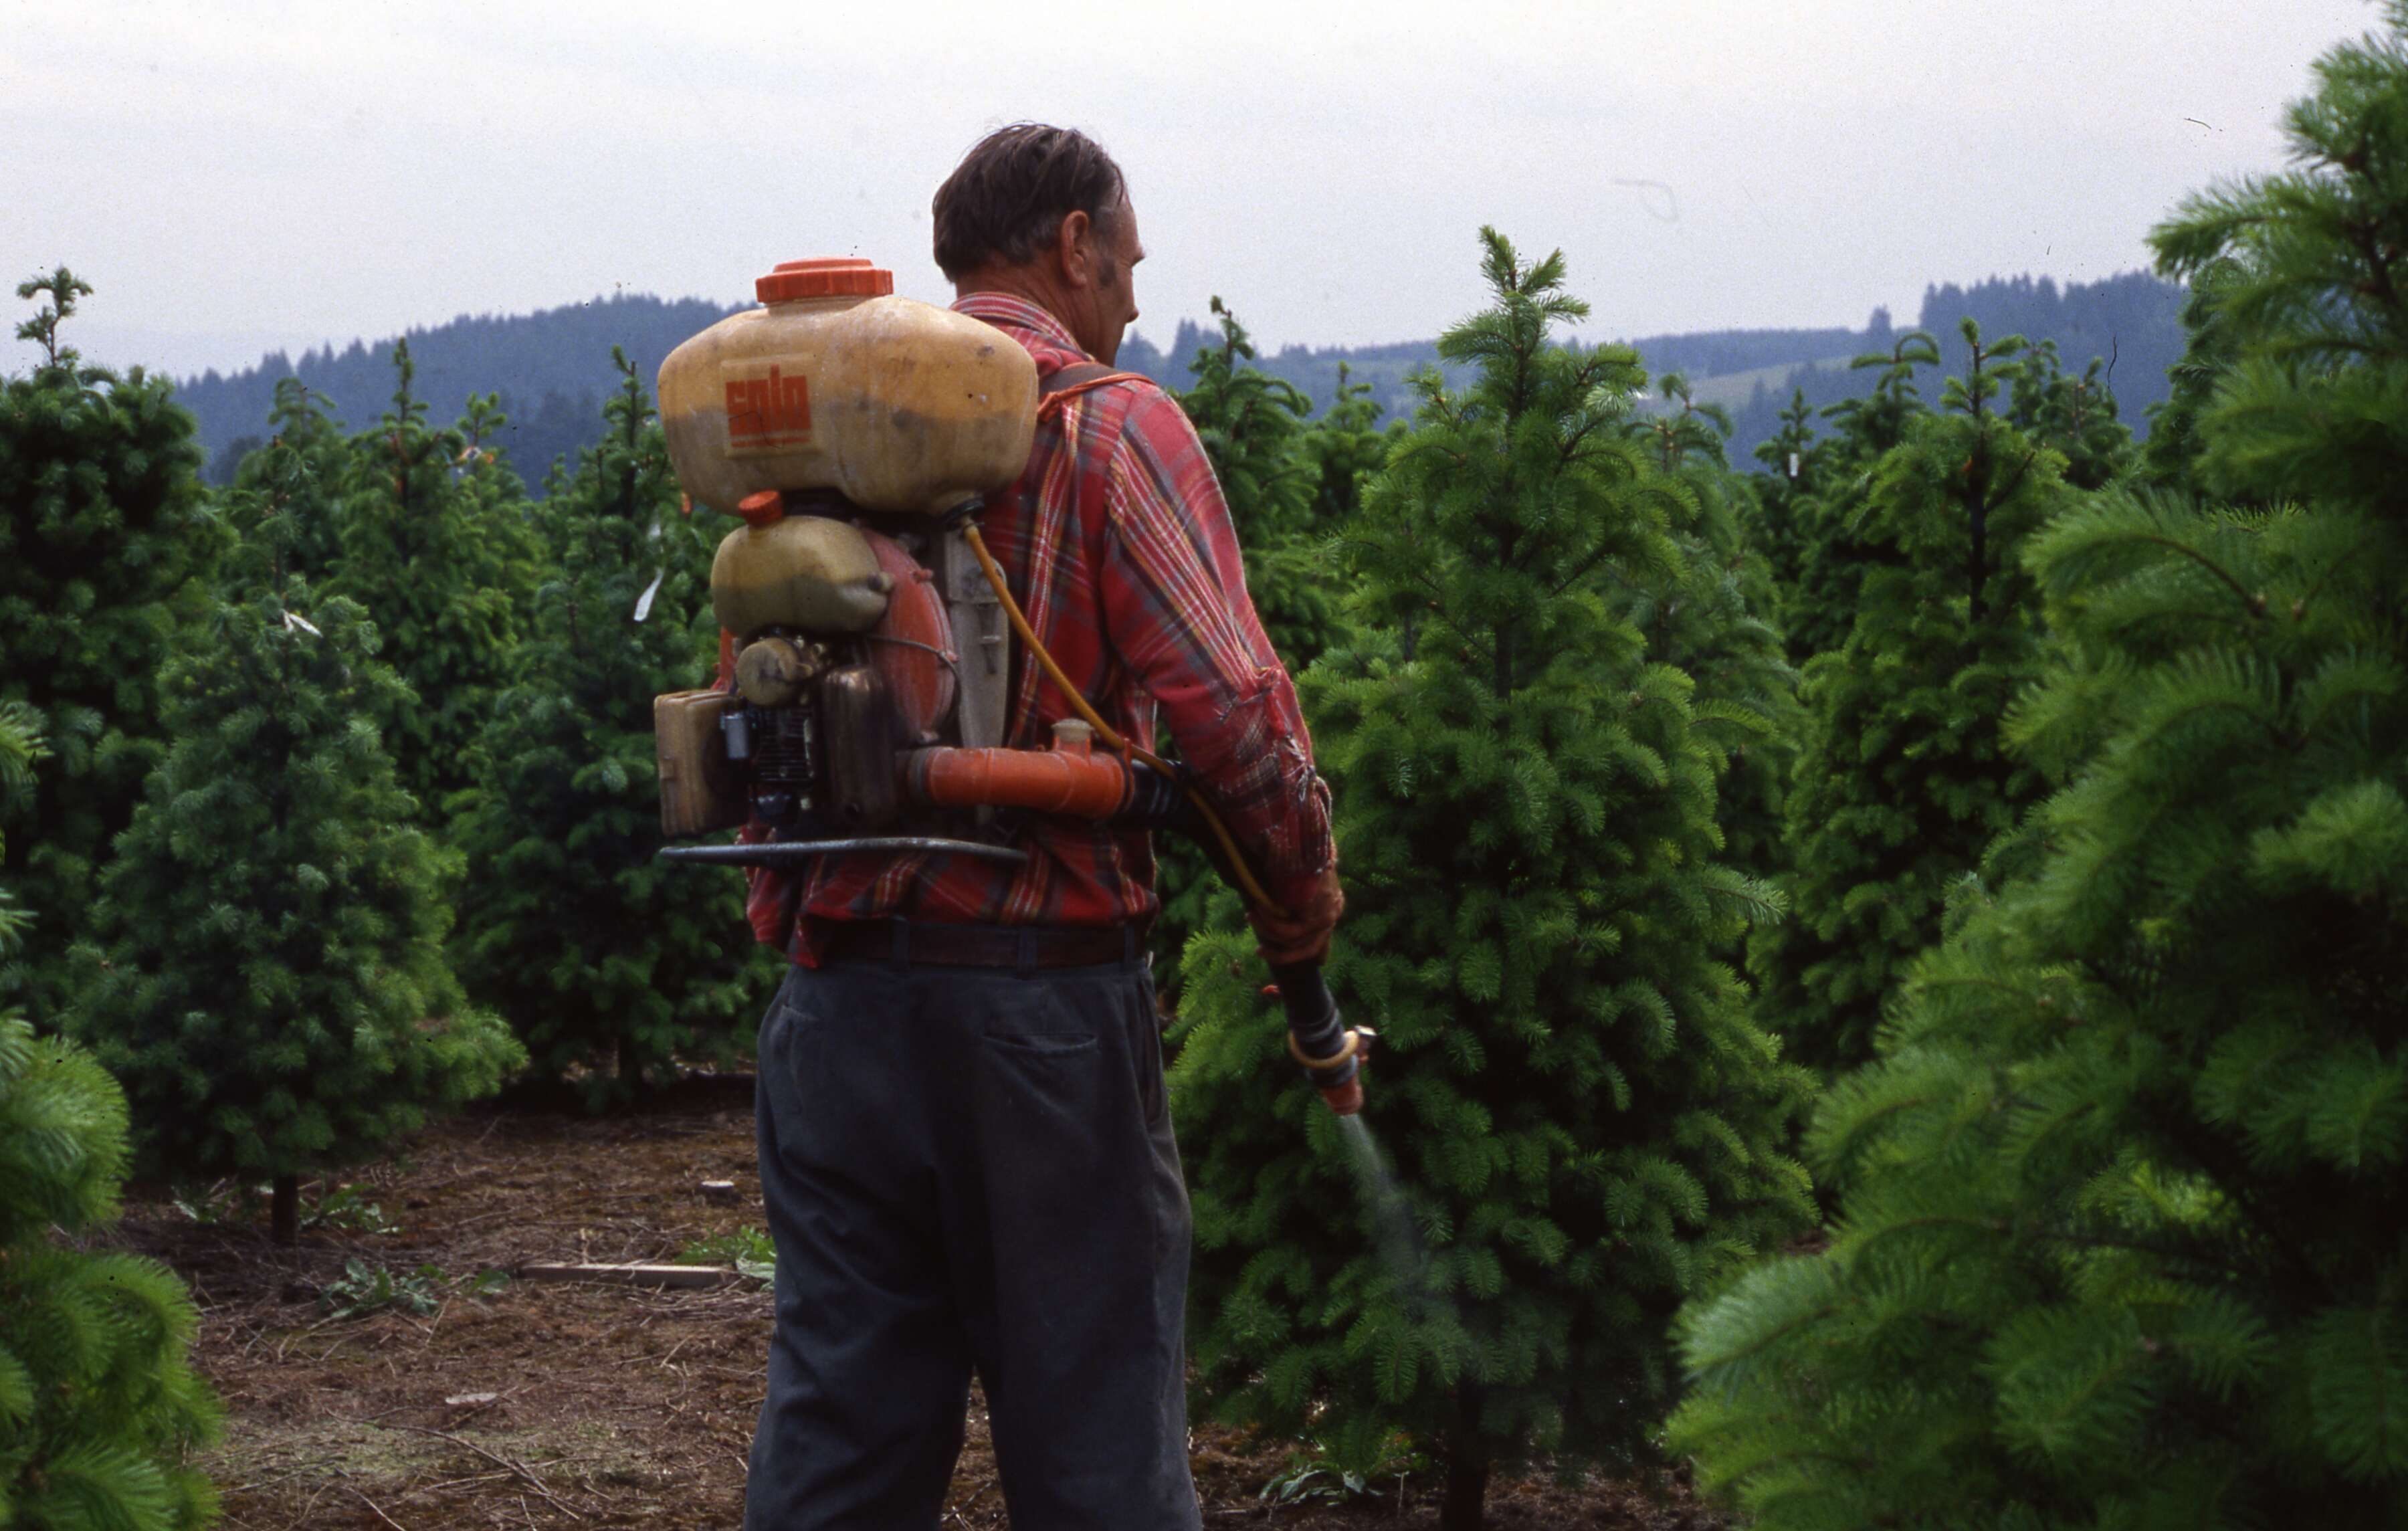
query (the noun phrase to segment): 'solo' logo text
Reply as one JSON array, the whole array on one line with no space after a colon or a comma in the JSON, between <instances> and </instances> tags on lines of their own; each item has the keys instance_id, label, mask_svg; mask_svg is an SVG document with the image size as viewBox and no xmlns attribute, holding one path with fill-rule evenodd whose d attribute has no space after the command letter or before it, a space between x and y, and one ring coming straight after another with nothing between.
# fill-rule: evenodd
<instances>
[{"instance_id":1,"label":"'solo' logo text","mask_svg":"<svg viewBox=\"0 0 2408 1531\"><path fill-rule=\"evenodd\" d=\"M723 371L729 445L731 452L758 452L789 449L809 442L812 426L806 374L776 361L727 365Z\"/></svg>"}]
</instances>

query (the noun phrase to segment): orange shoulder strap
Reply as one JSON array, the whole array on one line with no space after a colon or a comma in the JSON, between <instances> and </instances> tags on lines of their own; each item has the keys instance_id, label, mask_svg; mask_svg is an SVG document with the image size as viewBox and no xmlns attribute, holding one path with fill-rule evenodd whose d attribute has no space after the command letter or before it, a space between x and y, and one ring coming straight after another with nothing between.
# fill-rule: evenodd
<instances>
[{"instance_id":1,"label":"orange shoulder strap","mask_svg":"<svg viewBox=\"0 0 2408 1531\"><path fill-rule=\"evenodd\" d=\"M1038 411L1040 417L1059 410L1069 399L1097 388L1119 382L1149 380L1140 374L1116 370L1104 363L1079 363L1059 369L1040 381Z\"/></svg>"}]
</instances>

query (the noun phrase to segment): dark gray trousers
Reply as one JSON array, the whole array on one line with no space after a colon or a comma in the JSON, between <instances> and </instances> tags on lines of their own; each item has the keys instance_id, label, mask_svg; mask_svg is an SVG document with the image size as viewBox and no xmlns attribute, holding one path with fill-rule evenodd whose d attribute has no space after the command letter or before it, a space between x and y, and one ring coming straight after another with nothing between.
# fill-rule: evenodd
<instances>
[{"instance_id":1,"label":"dark gray trousers","mask_svg":"<svg viewBox=\"0 0 2408 1531\"><path fill-rule=\"evenodd\" d=\"M756 1107L761 1181L777 1254L775 1332L747 1484L746 1531L919 1531L935 1527L964 1435L969 1376L982 1381L1004 1495L1014 1531L1153 1531L1201 1524L1187 1464L1182 1330L1191 1220L1168 1111L1151 976L1134 960L1099 966L1020 972L852 961L791 971L760 1030Z\"/></svg>"}]
</instances>

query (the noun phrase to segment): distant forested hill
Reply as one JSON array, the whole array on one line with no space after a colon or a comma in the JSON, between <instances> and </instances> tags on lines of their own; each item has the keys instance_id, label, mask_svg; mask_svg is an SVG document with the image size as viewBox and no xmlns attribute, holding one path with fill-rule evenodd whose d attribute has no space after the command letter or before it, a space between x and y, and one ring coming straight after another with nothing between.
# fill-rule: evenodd
<instances>
[{"instance_id":1,"label":"distant forested hill","mask_svg":"<svg viewBox=\"0 0 2408 1531\"><path fill-rule=\"evenodd\" d=\"M464 315L444 324L407 332L419 393L430 402L430 418L446 424L461 413L470 393L498 393L511 423L502 442L512 464L537 493L551 463L598 439L602 423L600 399L613 384L610 348L621 345L649 383L670 349L733 309L701 299L665 300L648 295L601 298L524 315ZM225 481L240 453L265 435L277 380L291 374L330 401L327 412L354 431L371 425L389 408L395 385L393 338L307 351L296 364L281 353L270 353L256 366L223 377L214 371L179 385L179 399L196 415L214 480Z\"/></svg>"},{"instance_id":2,"label":"distant forested hill","mask_svg":"<svg viewBox=\"0 0 2408 1531\"><path fill-rule=\"evenodd\" d=\"M1937 336L1951 367L1963 365L1958 321L1971 316L1991 337L2018 332L2035 346L2054 339L2066 366L2078 373L2095 357L2114 362L2110 378L2123 418L2145 436L2146 409L2168 396L2167 371L2180 356L2183 288L2133 271L2091 283L2058 285L2050 278L1993 278L1966 289L1952 283L1928 286L1914 326ZM1728 330L1648 336L1630 341L1652 374L1684 373L1699 400L1722 404L1734 414L1732 459L1744 467L1754 446L1778 433L1778 414L1799 388L1817 408L1869 393L1876 374L1848 366L1854 356L1890 350L1899 333L1887 308L1875 308L1864 328ZM1261 357L1263 369L1295 383L1322 407L1332 400L1340 361L1391 414L1412 407L1407 378L1419 367L1438 365L1434 343L1424 341L1367 348L1287 347ZM1182 322L1167 353L1135 339L1125 349L1121 364L1176 385L1187 382L1188 368L1168 359L1190 357L1212 337L1194 322ZM1927 398L1938 399L1939 379L1926 382Z\"/></svg>"},{"instance_id":3,"label":"distant forested hill","mask_svg":"<svg viewBox=\"0 0 2408 1531\"><path fill-rule=\"evenodd\" d=\"M2053 339L2067 368L2079 374L2094 357L2110 363L2107 378L2122 416L2139 436L2147 435L2147 409L2169 395L2168 371L2181 356L2184 339L2179 318L2185 289L2141 271L2060 287L2049 278L1993 278L1968 289L1950 284L1928 287L1915 326L1935 336L1952 370L1965 365L1958 322L1971 316L1988 337L2019 333L2034 346ZM1734 460L1744 464L1744 450L1778 432L1777 417L1797 388L1816 408L1869 393L1875 373L1849 369L1850 355L1890 348L1894 341L1885 310L1876 310L1872 323L1848 344L1803 365L1729 374L1695 392L1730 408L1734 416ZM1937 401L1937 378L1923 386L1925 398ZM1648 347L1656 342L1641 341L1640 351L1659 367Z\"/></svg>"},{"instance_id":4,"label":"distant forested hill","mask_svg":"<svg viewBox=\"0 0 2408 1531\"><path fill-rule=\"evenodd\" d=\"M647 380L678 342L733 310L705 300L619 295L520 316L467 316L408 334L420 390L438 421L456 417L470 393L499 392L511 422L504 442L511 462L538 494L549 465L598 437L612 345L623 346ZM2166 371L2181 353L2180 289L2138 271L2083 285L2023 277L1928 287L1916 323L1939 336L1954 364L1957 319L1970 314L1991 335L2020 332L2034 343L2054 338L2068 366L2078 372L2094 356L2115 359L2111 380L2126 419L2144 433L2146 408L2167 396ZM1896 333L1887 309L1876 309L1864 329L1732 330L1651 336L1633 341L1651 372L1683 371L1700 399L1724 404L1735 416L1733 462L1744 466L1750 448L1777 431L1777 415L1798 387L1818 408L1869 391L1873 374L1848 369L1849 357L1892 346ZM179 398L197 416L214 479L229 478L235 461L264 434L277 379L291 374L331 401L330 413L354 430L372 424L388 407L394 383L392 339L306 352L296 364L280 352L228 377L212 372L180 385ZM1392 416L1411 409L1410 374L1439 363L1432 341L1351 348L1290 346L1262 356L1263 370L1292 381L1322 407L1334 397L1340 363ZM1175 387L1189 382L1188 360L1215 336L1183 321L1166 348L1132 335L1119 364Z\"/></svg>"}]
</instances>

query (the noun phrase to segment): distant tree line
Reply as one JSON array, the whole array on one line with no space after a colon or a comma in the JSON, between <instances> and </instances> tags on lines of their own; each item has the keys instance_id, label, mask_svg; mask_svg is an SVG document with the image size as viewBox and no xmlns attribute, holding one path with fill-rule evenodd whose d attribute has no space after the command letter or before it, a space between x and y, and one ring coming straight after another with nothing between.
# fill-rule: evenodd
<instances>
[{"instance_id":1,"label":"distant tree line","mask_svg":"<svg viewBox=\"0 0 2408 1531\"><path fill-rule=\"evenodd\" d=\"M459 412L472 393L493 393L507 421L493 443L538 496L553 464L570 463L599 440L602 400L617 387L607 358L617 344L648 381L673 346L733 309L704 300L618 295L521 316L472 315L407 333L422 392L439 417ZM2114 362L2112 382L2137 429L2148 407L2166 397L2165 373L2181 353L2181 287L2137 271L2082 285L2026 276L1928 287L1917 326L1951 337L1960 319L1972 318L1988 332L2022 334L2035 345L2054 341L2065 364L2078 370L2095 357ZM1868 393L1872 380L1843 359L1891 345L1895 330L1887 308L1875 308L1865 327L1737 329L1656 336L1628 342L1653 374L1678 373L1695 382L1786 366L1780 379L1760 379L1745 398L1726 395L1732 446L1744 453L1780 432L1779 411L1799 390L1817 408ZM230 483L240 458L265 442L280 379L296 377L335 421L355 429L375 419L391 386L394 340L308 351L296 361L279 351L235 374L208 373L179 385L178 401L194 413L210 483ZM1297 389L1312 417L1339 402L1341 383L1390 419L1407 418L1419 404L1412 375L1434 366L1453 388L1469 385L1471 370L1445 361L1434 340L1351 347L1288 346L1252 359L1260 371ZM1217 329L1182 320L1165 347L1134 334L1125 342L1118 365L1171 387L1182 387L1198 354L1221 343Z\"/></svg>"},{"instance_id":2,"label":"distant tree line","mask_svg":"<svg viewBox=\"0 0 2408 1531\"><path fill-rule=\"evenodd\" d=\"M537 494L555 461L571 465L603 436L602 401L618 389L610 351L619 346L648 382L675 345L733 310L708 300L615 295L523 315L464 315L440 325L410 329L403 337L311 350L295 361L282 352L269 353L254 366L222 376L213 370L178 385L177 401L193 413L210 483L230 483L240 458L267 440L280 380L296 378L333 421L353 430L374 424L392 393L396 344L406 344L412 358L419 393L441 420L459 416L472 394L494 393L507 422L492 444Z\"/></svg>"},{"instance_id":3,"label":"distant tree line","mask_svg":"<svg viewBox=\"0 0 2408 1531\"><path fill-rule=\"evenodd\" d=\"M1956 336L1959 322L1971 318L1985 333L2021 335L2035 347L2053 342L2062 364L2079 372L2095 357L2138 436L2147 436L2147 410L2168 398L2168 374L2184 351L2183 287L2148 273L2131 272L2092 282L2058 286L2050 277L1993 278L1967 289L1949 284L1928 287L1915 327L1942 338L1943 364L1954 368L1967 358ZM1861 351L1889 349L1894 337L1888 311L1877 308L1865 332L1763 332L1838 340L1777 382L1758 380L1745 402L1733 408L1732 442L1748 451L1779 434L1781 411L1798 393L1815 409L1869 395L1873 377L1841 359ZM1714 375L1704 366L1671 360L1684 337L1638 343L1642 355L1659 368L1679 366L1698 376ZM1777 365L1779 357L1749 366Z\"/></svg>"}]
</instances>

